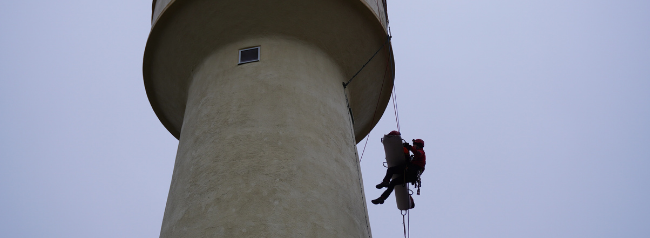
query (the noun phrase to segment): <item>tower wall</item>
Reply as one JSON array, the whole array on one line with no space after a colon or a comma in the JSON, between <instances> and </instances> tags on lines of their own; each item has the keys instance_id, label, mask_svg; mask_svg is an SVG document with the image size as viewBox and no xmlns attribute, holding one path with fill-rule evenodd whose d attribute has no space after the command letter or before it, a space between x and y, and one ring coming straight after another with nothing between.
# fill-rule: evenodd
<instances>
[{"instance_id":1,"label":"tower wall","mask_svg":"<svg viewBox=\"0 0 650 238\"><path fill-rule=\"evenodd\" d=\"M344 78L338 66L327 54L316 47L296 39L278 36L270 36L239 41L226 46L210 55L194 70L175 166L161 233L161 237L369 237L368 221L354 145L354 139L343 92L340 84ZM261 45L261 61L240 65L235 62L237 50L252 45Z\"/></svg>"},{"instance_id":2,"label":"tower wall","mask_svg":"<svg viewBox=\"0 0 650 238\"><path fill-rule=\"evenodd\" d=\"M382 18L375 12L383 5L357 0L322 0L316 1L294 0L271 1L265 0L160 0L154 4L153 24L144 54L143 74L146 91L154 111L162 123L180 141L160 237L370 237L370 231L355 144L367 134L381 117L390 97L393 61ZM261 46L261 61L238 65L238 49ZM382 49L345 90L342 86L378 49ZM351 110L345 101L347 93Z\"/></svg>"}]
</instances>

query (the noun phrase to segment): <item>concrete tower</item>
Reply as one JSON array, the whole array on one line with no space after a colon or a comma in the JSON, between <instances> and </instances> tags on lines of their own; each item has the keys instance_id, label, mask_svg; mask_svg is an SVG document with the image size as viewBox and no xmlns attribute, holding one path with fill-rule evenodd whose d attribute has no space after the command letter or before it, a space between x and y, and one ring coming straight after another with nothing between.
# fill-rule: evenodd
<instances>
[{"instance_id":1,"label":"concrete tower","mask_svg":"<svg viewBox=\"0 0 650 238\"><path fill-rule=\"evenodd\" d=\"M144 54L143 73L147 94L153 109L164 126L180 141L161 230L160 237L371 237L358 158L355 145L372 129L382 115L390 97L393 70L388 43L345 90L342 85L387 41L385 6L380 0L153 0L152 26ZM241 53L241 49L259 47ZM346 93L349 100L350 111L346 102ZM254 62L241 63L242 59Z\"/></svg>"}]
</instances>

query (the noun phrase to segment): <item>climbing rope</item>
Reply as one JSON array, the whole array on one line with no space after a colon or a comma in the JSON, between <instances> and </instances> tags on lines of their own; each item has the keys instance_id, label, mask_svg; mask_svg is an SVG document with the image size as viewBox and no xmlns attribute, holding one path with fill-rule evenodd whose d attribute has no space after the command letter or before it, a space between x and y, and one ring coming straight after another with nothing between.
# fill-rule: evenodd
<instances>
[{"instance_id":1,"label":"climbing rope","mask_svg":"<svg viewBox=\"0 0 650 238\"><path fill-rule=\"evenodd\" d=\"M387 38L383 45L379 48L361 68L346 82L342 83L344 90L343 90L345 97L348 110L350 118L351 126L351 133L353 139L354 137L354 128L353 130L354 121L353 114L350 106L348 97L345 89L351 82L365 67L369 63L385 46L390 41L391 37L390 35L387 35ZM362 159L365 152L365 145L362 153L361 158L357 164L358 168L359 178L359 182L362 196L365 202L365 197L363 194L363 186L361 181L360 166L361 159ZM385 79L386 70L385 69L384 78L382 81L382 86L381 86L379 98L381 98L381 92L383 91L383 87ZM369 224L366 224L369 237L370 237L370 231ZM373 122L374 120L374 114L376 114L377 107L380 102L378 102L373 115ZM366 221L369 221L367 214L368 214L366 209ZM355 147L355 155L358 156L358 152ZM393 54L389 54L389 56ZM366 144L367 146L367 139Z\"/></svg>"},{"instance_id":2,"label":"climbing rope","mask_svg":"<svg viewBox=\"0 0 650 238\"><path fill-rule=\"evenodd\" d=\"M360 162L358 163L357 164L355 160L355 164L357 165L357 171L358 173L360 193L363 201L364 201L364 206L366 221L366 227L368 235L369 238L371 238L370 226L369 221L367 207L365 204L366 199L363 190L363 184L361 180L361 175ZM351 136L353 144L355 143L354 138L354 133L353 126L350 127ZM351 110L349 110L350 116L350 120L351 124L349 125L353 125L354 123ZM358 157L358 152L356 148L356 146L354 150L355 155L354 159ZM346 101L347 103L347 95L345 95ZM345 90L344 89L344 94L345 94ZM349 105L348 103L348 107L349 109Z\"/></svg>"},{"instance_id":3,"label":"climbing rope","mask_svg":"<svg viewBox=\"0 0 650 238\"><path fill-rule=\"evenodd\" d=\"M404 236L405 238L409 238L410 236L410 210L412 207L411 196L413 193L413 192L409 187L407 183L406 186L406 187L409 192L409 208L406 210L400 210L400 212L403 217L403 224Z\"/></svg>"},{"instance_id":4,"label":"climbing rope","mask_svg":"<svg viewBox=\"0 0 650 238\"><path fill-rule=\"evenodd\" d=\"M384 43L369 59L348 81L343 83L344 90L352 81L365 67L391 40L392 36L389 24L388 16L387 11L387 4L386 0L382 0L383 7L384 11L384 18L386 26L389 32ZM383 86L385 81L386 73L390 67L391 71L393 85L393 92L390 97L393 98L393 103L396 117L397 127L398 131L400 131L397 109L394 96L395 92L394 82L395 80L395 75L392 69L390 62L393 57L392 50L388 49L389 56L387 59L386 69L385 70L378 100L371 122L374 121L379 103L381 99L381 94L383 90ZM352 111L350 107L348 98L345 92L346 101L349 113L349 114L354 125L354 120ZM366 148L370 133L366 137L366 141L364 144L364 148L359 161L360 163L362 159ZM377 9L379 9L378 2L376 2L377 6ZM381 21L381 15L380 18Z\"/></svg>"},{"instance_id":5,"label":"climbing rope","mask_svg":"<svg viewBox=\"0 0 650 238\"><path fill-rule=\"evenodd\" d=\"M396 124L398 131L402 131L400 129L399 119L399 115L397 107L396 96L396 92L395 85L393 82L393 92L391 95L394 108L394 111Z\"/></svg>"},{"instance_id":6,"label":"climbing rope","mask_svg":"<svg viewBox=\"0 0 650 238\"><path fill-rule=\"evenodd\" d=\"M409 189L409 210L407 210L407 233L409 238L410 238L410 209L413 208L412 200L411 200L413 192L413 191L408 188L408 184L407 186L408 191Z\"/></svg>"},{"instance_id":7,"label":"climbing rope","mask_svg":"<svg viewBox=\"0 0 650 238\"><path fill-rule=\"evenodd\" d=\"M405 238L411 237L410 236L410 215L409 210L406 210L406 224L404 228L404 234ZM404 223L404 214L403 216L403 225Z\"/></svg>"},{"instance_id":8,"label":"climbing rope","mask_svg":"<svg viewBox=\"0 0 650 238\"><path fill-rule=\"evenodd\" d=\"M389 23L387 9L387 2L386 0L382 0L383 2L384 11L385 15L386 24L388 27Z\"/></svg>"},{"instance_id":9,"label":"climbing rope","mask_svg":"<svg viewBox=\"0 0 650 238\"><path fill-rule=\"evenodd\" d=\"M365 150L368 142L369 136L366 136L366 141L364 145L364 147L362 151L362 154L360 158L359 162L361 162L364 154L365 154Z\"/></svg>"},{"instance_id":10,"label":"climbing rope","mask_svg":"<svg viewBox=\"0 0 650 238\"><path fill-rule=\"evenodd\" d=\"M390 69L390 75L392 75L393 89L392 87L391 99L393 103L397 132L401 132L399 120L399 116L398 107L396 99L396 95L395 76L393 69L390 64L392 57L392 51L389 50L389 56L387 59L387 63L382 82L382 86L381 86L379 98L374 112L372 121L374 121L380 100L381 96L381 92L383 91L383 87L385 79L388 69ZM370 133L366 137L366 141L364 144L364 146L360 160L361 161L363 157L368 141ZM352 115L351 109L348 102L348 108L350 112L350 115ZM346 96L346 103L347 101L347 94ZM346 86L344 83L344 87ZM390 35L389 38L390 40ZM353 79L350 80L349 82Z\"/></svg>"},{"instance_id":11,"label":"climbing rope","mask_svg":"<svg viewBox=\"0 0 650 238\"><path fill-rule=\"evenodd\" d=\"M383 88L388 70L390 67L390 74L393 85L391 94L391 98L393 105L397 130L399 133L401 130L399 120L398 106L397 105L396 99L395 74L392 67L391 60L393 57L390 47L388 50L388 55L386 67L382 81L377 102L371 122L375 120L383 89ZM344 93L352 126L351 131L354 138L354 120L347 93L345 90L352 81L383 48L391 41L392 35L390 29L387 11L387 5L386 0L382 0L384 10L386 26L389 32L384 43L362 66L347 82L343 82ZM413 192L408 187L408 183L404 182L409 192L409 208L406 210L400 210L403 217L403 221L404 237L406 238L410 237L410 210L412 206L411 196ZM370 131L366 137L366 138L358 166L363 159L369 138ZM355 148L355 154L359 153Z\"/></svg>"},{"instance_id":12,"label":"climbing rope","mask_svg":"<svg viewBox=\"0 0 650 238\"><path fill-rule=\"evenodd\" d=\"M393 85L391 97L393 103L396 123L398 133L402 131L401 130L399 122L399 116L396 98L395 75L393 71L393 67L390 67L390 62L391 62L392 56L392 51L389 51L389 56L387 59L387 65L384 74L384 79L382 82L382 87L380 93L380 99L381 97L381 91L383 91L383 82L385 81L386 73L387 72L389 68L391 69L391 73L389 74L393 76L392 79ZM361 161L365 152L370 133L366 136L366 139L360 160ZM373 121L374 121L377 108L379 104L379 98L376 106L375 111L373 114Z\"/></svg>"},{"instance_id":13,"label":"climbing rope","mask_svg":"<svg viewBox=\"0 0 650 238\"><path fill-rule=\"evenodd\" d=\"M404 233L404 237L407 238L407 232L406 228L405 215L408 214L408 210L401 210L401 214L403 217L403 221Z\"/></svg>"},{"instance_id":14,"label":"climbing rope","mask_svg":"<svg viewBox=\"0 0 650 238\"><path fill-rule=\"evenodd\" d=\"M373 117L371 121L371 122L375 120L376 116L376 113L380 102L386 77L390 64L390 60L392 57L392 51L389 49L388 51L389 57L387 58L389 63L386 66L382 80L382 81L376 106L373 113ZM386 43L385 42L380 48L369 60L366 64L363 65L361 69L370 62L385 45L389 42L392 37L388 35ZM370 133L366 136L366 141L359 161L361 162L362 159L366 148ZM361 70L359 70L348 82L348 84L352 81ZM351 116L352 114L351 108L349 108L349 104L348 102L348 106L349 110ZM344 82L344 88L347 86ZM347 99L347 94L346 96L346 101ZM394 82L394 78L393 76L393 80Z\"/></svg>"},{"instance_id":15,"label":"climbing rope","mask_svg":"<svg viewBox=\"0 0 650 238\"><path fill-rule=\"evenodd\" d=\"M351 82L365 67L383 48L390 40L392 37L391 35L387 35L387 38L383 45L377 50L363 66L351 77L351 79L346 82L343 83L344 88L346 88Z\"/></svg>"}]
</instances>

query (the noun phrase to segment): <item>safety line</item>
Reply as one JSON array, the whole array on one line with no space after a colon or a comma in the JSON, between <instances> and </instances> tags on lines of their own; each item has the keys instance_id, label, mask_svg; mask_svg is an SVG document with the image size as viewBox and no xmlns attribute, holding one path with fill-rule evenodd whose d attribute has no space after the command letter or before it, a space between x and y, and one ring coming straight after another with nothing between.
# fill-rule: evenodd
<instances>
[{"instance_id":1,"label":"safety line","mask_svg":"<svg viewBox=\"0 0 650 238\"><path fill-rule=\"evenodd\" d=\"M390 40L392 36L388 35L387 34L387 38L383 45L379 48L367 62L353 75L350 80L349 80L345 83L343 83L344 88L346 88L351 82L365 67L383 48Z\"/></svg>"},{"instance_id":2,"label":"safety line","mask_svg":"<svg viewBox=\"0 0 650 238\"><path fill-rule=\"evenodd\" d=\"M407 221L406 225L406 229L408 232L408 237L410 238L411 236L411 210L409 207L409 211L406 214ZM409 197L409 204L411 200L411 197Z\"/></svg>"},{"instance_id":3,"label":"safety line","mask_svg":"<svg viewBox=\"0 0 650 238\"><path fill-rule=\"evenodd\" d=\"M385 16L386 23L387 27L389 26L389 22L387 10L387 1L385 0L383 0L383 4Z\"/></svg>"},{"instance_id":4,"label":"safety line","mask_svg":"<svg viewBox=\"0 0 650 238\"><path fill-rule=\"evenodd\" d=\"M346 90L347 87L352 81L365 67L369 63L390 41L392 37L390 30L388 16L386 8L386 0L383 0L384 11L385 17L386 26L388 29L388 33L386 37L386 41L384 43L354 75L346 82L342 83L344 89L343 92L345 96L346 102L348 108L348 112L350 116L351 128L351 134L354 142L355 135L354 128L354 120L352 110L349 103ZM365 213L367 230L369 238L372 236L369 225L369 219L368 215L367 206L365 203L365 195L363 189L363 185L361 181L361 174L360 163L362 158L365 153L366 146L369 138L370 131L367 136L363 151L359 161L357 164L357 170L359 179L359 183L362 197L364 204ZM389 48L388 52L389 54L387 67L384 73L383 77L378 100L371 122L372 123L376 115L377 108L381 99L381 95L383 90L383 86L385 81L386 73L389 67L390 61L392 58L392 52ZM356 156L358 156L358 151L355 145L354 151ZM393 73L392 79L394 83L395 78Z\"/></svg>"},{"instance_id":5,"label":"safety line","mask_svg":"<svg viewBox=\"0 0 650 238\"><path fill-rule=\"evenodd\" d=\"M359 162L361 162L364 154L365 154L365 150L368 142L369 136L370 133L369 132L367 137L366 135L366 141L364 145L364 146Z\"/></svg>"},{"instance_id":6,"label":"safety line","mask_svg":"<svg viewBox=\"0 0 650 238\"><path fill-rule=\"evenodd\" d=\"M380 88L379 95L376 106L373 113L373 117L371 121L371 123L373 122L376 116L377 111L379 104L381 100L381 96L383 91L383 87L385 82L386 77L386 73L387 73L389 68L390 60L392 57L392 52L390 48L388 50L389 57L388 58L388 62L385 69L383 78L382 79L382 84ZM359 161L361 162L364 153L366 148L370 133L371 132L369 132L366 137L366 143L365 143L363 151ZM351 110L350 108L350 113L352 113ZM389 41L391 37L389 36ZM394 82L394 78L393 76L393 80Z\"/></svg>"},{"instance_id":7,"label":"safety line","mask_svg":"<svg viewBox=\"0 0 650 238\"><path fill-rule=\"evenodd\" d=\"M394 109L395 119L398 131L401 132L401 130L399 120L399 116L396 99L396 93L395 84L393 81L393 89L392 98Z\"/></svg>"},{"instance_id":8,"label":"safety line","mask_svg":"<svg viewBox=\"0 0 650 238\"><path fill-rule=\"evenodd\" d=\"M360 160L358 163L355 159L354 161L357 167L358 179L360 191L361 196L364 203L364 207L366 220L366 225L368 236L368 238L370 238L373 236L371 234L368 213L365 195L363 188L363 185L361 176ZM355 144L354 121L352 116L352 112L349 106L348 97L347 99L347 94L344 89L343 92L346 98L346 102L348 102L348 106L350 118L349 123L350 121L350 134L353 144ZM355 145L354 148L355 158L358 158L358 151Z\"/></svg>"},{"instance_id":9,"label":"safety line","mask_svg":"<svg viewBox=\"0 0 650 238\"><path fill-rule=\"evenodd\" d=\"M404 234L404 238L407 238L407 234L405 222L405 216L407 212L408 214L408 209L406 213L402 213L403 219Z\"/></svg>"},{"instance_id":10,"label":"safety line","mask_svg":"<svg viewBox=\"0 0 650 238\"><path fill-rule=\"evenodd\" d=\"M406 238L410 238L410 209L411 209L413 205L411 200L412 196L412 190L410 190L408 183L405 183L406 187L406 188L409 192L409 204L407 210L400 210L400 213L403 217L403 221L404 237Z\"/></svg>"}]
</instances>

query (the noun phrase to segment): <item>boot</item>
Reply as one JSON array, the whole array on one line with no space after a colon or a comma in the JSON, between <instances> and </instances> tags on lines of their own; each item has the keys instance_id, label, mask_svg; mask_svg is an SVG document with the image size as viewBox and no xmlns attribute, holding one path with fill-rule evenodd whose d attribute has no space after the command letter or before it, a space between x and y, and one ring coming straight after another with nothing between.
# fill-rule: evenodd
<instances>
[{"instance_id":1,"label":"boot","mask_svg":"<svg viewBox=\"0 0 650 238\"><path fill-rule=\"evenodd\" d=\"M370 201L374 204L383 204L386 198L380 197L378 198Z\"/></svg>"},{"instance_id":2,"label":"boot","mask_svg":"<svg viewBox=\"0 0 650 238\"><path fill-rule=\"evenodd\" d=\"M389 183L388 181L382 181L381 183L376 185L376 188L379 189L386 187L388 187Z\"/></svg>"}]
</instances>

